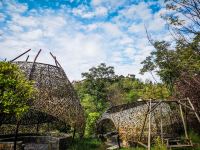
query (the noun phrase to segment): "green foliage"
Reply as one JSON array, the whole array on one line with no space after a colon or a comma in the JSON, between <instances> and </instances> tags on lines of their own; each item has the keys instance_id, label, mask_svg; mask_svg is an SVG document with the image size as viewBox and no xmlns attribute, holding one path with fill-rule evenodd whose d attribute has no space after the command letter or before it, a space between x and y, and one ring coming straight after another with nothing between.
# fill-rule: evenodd
<instances>
[{"instance_id":1,"label":"green foliage","mask_svg":"<svg viewBox=\"0 0 200 150\"><path fill-rule=\"evenodd\" d=\"M25 76L22 72L18 67L17 65L9 63L10 62L0 62L0 114L4 113L9 114L16 115L16 117L19 117L28 110L29 106L29 102L34 99L34 94L36 91L33 85L33 82L27 80Z\"/></svg>"},{"instance_id":2,"label":"green foliage","mask_svg":"<svg viewBox=\"0 0 200 150\"><path fill-rule=\"evenodd\" d=\"M96 132L94 132L96 128L96 122L99 118L100 117L100 113L96 112L92 112L91 114L90 112L87 118L87 122L86 126L85 135L88 136L92 135Z\"/></svg>"},{"instance_id":3,"label":"green foliage","mask_svg":"<svg viewBox=\"0 0 200 150\"><path fill-rule=\"evenodd\" d=\"M155 48L155 51L151 52L150 56L149 56L142 62L143 66L141 70L141 74L148 72L152 73L152 71L156 71L157 74L164 83L165 83L171 94L174 92L174 84L176 81L180 76L182 72L186 72L190 74L200 73L200 56L198 44L200 40L199 35L198 35L194 38L193 42L188 44L181 40L178 41L176 46L174 50L170 48L170 44L164 41L159 42L159 41L154 42L153 44Z\"/></svg>"},{"instance_id":4,"label":"green foliage","mask_svg":"<svg viewBox=\"0 0 200 150\"><path fill-rule=\"evenodd\" d=\"M190 137L193 143L199 143L200 141L200 135L199 134L194 132L195 131L190 131L189 133L189 137Z\"/></svg>"},{"instance_id":5,"label":"green foliage","mask_svg":"<svg viewBox=\"0 0 200 150\"><path fill-rule=\"evenodd\" d=\"M128 148L122 148L119 150L147 150L145 148L141 147L137 147L131 148L132 147Z\"/></svg>"},{"instance_id":6,"label":"green foliage","mask_svg":"<svg viewBox=\"0 0 200 150\"><path fill-rule=\"evenodd\" d=\"M167 99L170 95L166 85L160 83L156 84L150 83L152 82L147 82L144 87L143 90L143 92L141 98L144 99Z\"/></svg>"},{"instance_id":7,"label":"green foliage","mask_svg":"<svg viewBox=\"0 0 200 150\"><path fill-rule=\"evenodd\" d=\"M175 33L177 40L179 37L179 39L181 38L185 40L188 39L188 35L191 34L195 35L199 33L200 25L199 23L200 15L198 10L200 9L200 2L197 0L165 0L166 7L167 13L164 13L162 17L167 21L170 26L171 29L172 27L174 31L175 29Z\"/></svg>"},{"instance_id":8,"label":"green foliage","mask_svg":"<svg viewBox=\"0 0 200 150\"><path fill-rule=\"evenodd\" d=\"M168 98L169 94L165 85L161 84L153 84L150 82L145 83L137 79L134 75L130 75L125 77L123 76L119 76L115 75L113 67L107 66L103 63L96 67L92 67L88 72L82 74L85 79L79 82L74 82L74 86L78 93L81 103L85 110L86 121L87 119L85 133L88 137L94 134L96 130L95 129L97 119L100 117L105 110L112 106L129 103L136 101L140 98L148 99L151 98L156 98L161 99Z\"/></svg>"},{"instance_id":9,"label":"green foliage","mask_svg":"<svg viewBox=\"0 0 200 150\"><path fill-rule=\"evenodd\" d=\"M89 68L89 72L82 73L82 75L85 79L83 86L84 90L85 88L85 93L86 93L92 96L94 100L95 105L98 112L102 112L102 110L106 110L103 108L106 108L108 103L107 98L107 85L109 85L113 80L115 74L114 72L114 68L110 66L107 67L104 63L101 63L100 65L96 67L92 67L90 70Z\"/></svg>"},{"instance_id":10,"label":"green foliage","mask_svg":"<svg viewBox=\"0 0 200 150\"><path fill-rule=\"evenodd\" d=\"M167 146L164 144L162 142L160 137L158 137L155 139L155 143L153 149L156 150L167 150Z\"/></svg>"},{"instance_id":11,"label":"green foliage","mask_svg":"<svg viewBox=\"0 0 200 150\"><path fill-rule=\"evenodd\" d=\"M69 149L70 150L104 150L106 149L105 145L98 140L93 138L87 138L83 139L75 139L75 140Z\"/></svg>"}]
</instances>

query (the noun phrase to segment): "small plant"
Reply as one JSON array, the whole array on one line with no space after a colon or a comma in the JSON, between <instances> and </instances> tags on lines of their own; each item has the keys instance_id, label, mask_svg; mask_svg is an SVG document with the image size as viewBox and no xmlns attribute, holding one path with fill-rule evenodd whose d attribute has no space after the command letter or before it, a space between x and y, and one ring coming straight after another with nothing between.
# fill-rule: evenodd
<instances>
[{"instance_id":1,"label":"small plant","mask_svg":"<svg viewBox=\"0 0 200 150\"><path fill-rule=\"evenodd\" d=\"M15 118L20 118L24 113L28 111L30 101L34 99L34 95L36 91L36 90L32 81L30 81L26 78L24 74L17 65L7 62L0 62L0 114L7 114L14 115L17 117Z\"/></svg>"},{"instance_id":2,"label":"small plant","mask_svg":"<svg viewBox=\"0 0 200 150\"><path fill-rule=\"evenodd\" d=\"M155 150L167 150L167 148L165 144L163 143L162 142L160 137L157 137L155 140L155 144L153 148Z\"/></svg>"},{"instance_id":3,"label":"small plant","mask_svg":"<svg viewBox=\"0 0 200 150\"><path fill-rule=\"evenodd\" d=\"M82 139L76 139L74 140L72 145L70 146L69 150L105 150L106 148L104 144L100 141L96 139L92 138L86 138Z\"/></svg>"}]
</instances>

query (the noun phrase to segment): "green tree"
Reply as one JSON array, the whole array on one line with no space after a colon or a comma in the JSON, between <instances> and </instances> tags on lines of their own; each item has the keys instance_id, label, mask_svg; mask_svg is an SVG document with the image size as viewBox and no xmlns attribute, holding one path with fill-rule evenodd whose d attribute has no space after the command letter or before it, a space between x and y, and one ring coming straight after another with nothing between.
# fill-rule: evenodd
<instances>
[{"instance_id":1,"label":"green tree","mask_svg":"<svg viewBox=\"0 0 200 150\"><path fill-rule=\"evenodd\" d=\"M10 62L0 62L0 114L7 114L14 115L18 118L20 118L24 113L28 111L29 107L30 100L33 100L34 96L34 94L36 91L33 85L33 82L27 80L25 76L22 72L18 67L17 65L9 63Z\"/></svg>"},{"instance_id":2,"label":"green tree","mask_svg":"<svg viewBox=\"0 0 200 150\"><path fill-rule=\"evenodd\" d=\"M181 40L179 39L181 39L188 42L195 36L199 34L200 30L200 1L198 0L165 0L166 7L167 11L167 13L163 15L163 18L168 22L169 26L169 27L174 35L175 39Z\"/></svg>"},{"instance_id":3,"label":"green tree","mask_svg":"<svg viewBox=\"0 0 200 150\"><path fill-rule=\"evenodd\" d=\"M79 82L74 82L74 86L78 93L79 97L81 100L81 104L84 106L86 119L87 120L85 132L86 135L89 136L95 133L95 124L100 115L108 108L109 104L108 94L108 90L107 88L110 84L114 82L115 78L114 68L111 66L106 66L106 64L102 63L96 67L94 67L90 68L88 72L82 73L83 80Z\"/></svg>"},{"instance_id":4,"label":"green tree","mask_svg":"<svg viewBox=\"0 0 200 150\"><path fill-rule=\"evenodd\" d=\"M35 99L34 98L35 89L32 82L28 80L27 79L23 73L18 67L17 65L7 62L0 62L0 116L4 116L5 114L14 115L17 119L17 125L15 133L15 135L14 150L16 150L16 143L17 139L18 129L20 122L20 120L23 115L23 114L27 112L29 108L31 100Z\"/></svg>"},{"instance_id":5,"label":"green tree","mask_svg":"<svg viewBox=\"0 0 200 150\"><path fill-rule=\"evenodd\" d=\"M170 44L164 41L161 42L157 41L152 44L155 48L155 50L142 62L141 63L143 64L143 68L140 70L141 74L148 72L152 73L154 70L160 78L167 86L171 94L174 92L174 84L183 72L187 72L189 74L193 74L197 73L197 75L200 71L200 59L199 46L198 44L200 40L200 35L197 35L191 43L186 43L185 41L181 40L177 41L176 48L172 49Z\"/></svg>"},{"instance_id":6,"label":"green tree","mask_svg":"<svg viewBox=\"0 0 200 150\"><path fill-rule=\"evenodd\" d=\"M113 82L115 75L114 69L112 66L108 66L107 68L106 64L102 63L100 65L96 67L91 67L93 68L89 69L89 72L82 73L82 77L85 78L84 83L85 81L84 85L85 93L86 93L92 96L98 112L103 112L105 109L109 104L107 94L107 86L111 84Z\"/></svg>"},{"instance_id":7,"label":"green tree","mask_svg":"<svg viewBox=\"0 0 200 150\"><path fill-rule=\"evenodd\" d=\"M153 43L153 44L155 48L155 51L151 52L150 56L148 56L145 60L140 63L143 64L143 68L140 71L141 74L144 74L145 72L149 72L152 74L153 71L156 71L157 74L161 79L167 85L170 92L172 93L173 91L173 85L179 75L180 71L179 62L177 58L177 53L174 51L170 49L170 44L164 41L159 42L157 41Z\"/></svg>"},{"instance_id":8,"label":"green tree","mask_svg":"<svg viewBox=\"0 0 200 150\"><path fill-rule=\"evenodd\" d=\"M99 118L100 117L100 113L96 112L93 112L89 113L89 114L87 118L87 121L85 133L86 136L89 136L94 134L96 129L96 122Z\"/></svg>"}]
</instances>

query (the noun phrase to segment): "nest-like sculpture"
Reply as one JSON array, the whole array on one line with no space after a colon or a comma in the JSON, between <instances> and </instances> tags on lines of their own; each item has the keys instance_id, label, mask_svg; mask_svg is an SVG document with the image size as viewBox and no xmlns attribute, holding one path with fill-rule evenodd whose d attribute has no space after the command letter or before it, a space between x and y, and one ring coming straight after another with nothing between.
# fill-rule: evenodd
<instances>
[{"instance_id":1,"label":"nest-like sculpture","mask_svg":"<svg viewBox=\"0 0 200 150\"><path fill-rule=\"evenodd\" d=\"M124 146L128 146L130 143L134 143L140 141L144 142L147 141L148 135L148 128L149 120L148 116L149 110L149 103L148 103L144 101L137 101L139 102L130 103L112 107L105 112L102 116L98 122L97 126L97 130L98 134L104 134L105 129L107 124L110 124L106 122L109 122L113 124L115 128L119 135L120 141L121 139ZM180 118L177 112L177 111L171 109L169 104L163 102L158 105L158 103L153 103L152 101L152 108L156 107L155 108L151 113L151 137L155 137L160 135L161 133L161 121L162 123L163 136L168 137L173 137L179 132L181 124L180 123Z\"/></svg>"},{"instance_id":2,"label":"nest-like sculpture","mask_svg":"<svg viewBox=\"0 0 200 150\"><path fill-rule=\"evenodd\" d=\"M49 118L48 115L58 119L59 120L64 122L74 128L80 133L83 133L85 122L83 109L78 98L76 93L73 88L64 71L61 67L35 62L18 61L13 63L17 64L20 67L29 79L34 81L38 91L36 98L32 103L31 106L31 110L44 114L39 116L46 116L47 118L40 119L42 123L45 119ZM28 121L27 119L25 124L28 124L29 120ZM26 115L32 114L35 114L30 112ZM30 124L34 122L30 120ZM31 118L34 119L34 117Z\"/></svg>"}]
</instances>

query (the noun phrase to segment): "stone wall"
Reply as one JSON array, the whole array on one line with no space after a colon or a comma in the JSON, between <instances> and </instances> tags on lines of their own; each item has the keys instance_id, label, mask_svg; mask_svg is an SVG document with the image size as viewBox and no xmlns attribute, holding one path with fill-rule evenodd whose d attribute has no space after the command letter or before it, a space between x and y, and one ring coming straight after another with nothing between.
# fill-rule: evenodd
<instances>
[{"instance_id":1,"label":"stone wall","mask_svg":"<svg viewBox=\"0 0 200 150\"><path fill-rule=\"evenodd\" d=\"M66 150L68 148L72 141L72 137L71 136L65 137L60 137L42 136L22 136L18 137L18 149L21 150L22 150L22 147L25 147L26 150L26 147L34 147L38 146L42 147L43 146L42 150ZM0 150L9 150L9 148L11 148L10 150L12 150L13 143L14 139L14 137L12 137L8 138L0 139ZM2 149L6 147L8 149Z\"/></svg>"}]
</instances>

